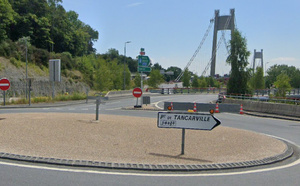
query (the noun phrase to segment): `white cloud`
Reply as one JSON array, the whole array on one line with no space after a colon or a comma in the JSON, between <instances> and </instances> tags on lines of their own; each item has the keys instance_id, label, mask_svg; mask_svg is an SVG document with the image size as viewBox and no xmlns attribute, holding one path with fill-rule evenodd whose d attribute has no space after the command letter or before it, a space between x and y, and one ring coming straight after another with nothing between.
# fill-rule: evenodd
<instances>
[{"instance_id":1,"label":"white cloud","mask_svg":"<svg viewBox=\"0 0 300 186\"><path fill-rule=\"evenodd\" d=\"M274 58L269 61L271 62L293 62L298 61L298 59L291 57L281 57L277 58Z\"/></svg>"},{"instance_id":2,"label":"white cloud","mask_svg":"<svg viewBox=\"0 0 300 186\"><path fill-rule=\"evenodd\" d=\"M139 6L143 4L142 2L135 2L137 3L128 4L127 7L134 7Z\"/></svg>"}]
</instances>

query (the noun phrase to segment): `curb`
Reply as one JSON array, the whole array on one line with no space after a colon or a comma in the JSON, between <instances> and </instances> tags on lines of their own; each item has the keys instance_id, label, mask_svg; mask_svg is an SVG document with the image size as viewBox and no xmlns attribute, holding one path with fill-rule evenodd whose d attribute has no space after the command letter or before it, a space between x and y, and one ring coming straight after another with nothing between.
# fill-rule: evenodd
<instances>
[{"instance_id":1,"label":"curb","mask_svg":"<svg viewBox=\"0 0 300 186\"><path fill-rule=\"evenodd\" d=\"M287 116L281 115L277 115L265 113L261 113L249 112L244 110L244 114L253 116L262 117L269 118L280 119L294 121L300 121L300 118Z\"/></svg>"},{"instance_id":2,"label":"curb","mask_svg":"<svg viewBox=\"0 0 300 186\"><path fill-rule=\"evenodd\" d=\"M120 163L106 162L83 160L77 160L63 159L44 157L29 156L0 152L0 158L5 159L28 162L35 163L41 163L58 165L67 166L71 166L93 168L116 169L130 170L149 171L198 171L221 170L229 169L246 168L258 166L267 165L279 162L291 157L294 153L292 145L285 141L281 140L287 145L287 149L281 154L274 156L258 160L239 162L227 163L205 164L193 164L189 165L179 164L153 164L131 163Z\"/></svg>"}]
</instances>

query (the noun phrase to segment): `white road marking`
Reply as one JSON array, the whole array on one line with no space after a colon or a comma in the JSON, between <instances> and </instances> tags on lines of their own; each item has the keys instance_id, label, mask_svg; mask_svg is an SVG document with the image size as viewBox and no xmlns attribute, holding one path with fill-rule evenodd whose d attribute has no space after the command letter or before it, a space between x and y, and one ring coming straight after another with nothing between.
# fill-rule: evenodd
<instances>
[{"instance_id":1,"label":"white road marking","mask_svg":"<svg viewBox=\"0 0 300 186\"><path fill-rule=\"evenodd\" d=\"M42 166L32 165L17 164L15 163L1 162L0 160L0 165L4 165L11 166L26 168L45 170L55 171L66 172L81 173L96 174L109 175L130 176L154 177L203 177L224 176L239 175L248 174L259 173L264 172L278 170L287 168L298 165L300 164L300 159L290 164L277 167L263 169L244 171L239 172L219 173L205 173L185 174L181 173L167 174L160 174L156 173L152 174L144 173L133 173L127 172L129 173L121 172L112 172L104 171L86 170L76 169L58 168Z\"/></svg>"},{"instance_id":2,"label":"white road marking","mask_svg":"<svg viewBox=\"0 0 300 186\"><path fill-rule=\"evenodd\" d=\"M122 109L122 107L118 107L116 108L104 109L107 110L118 110Z\"/></svg>"},{"instance_id":3,"label":"white road marking","mask_svg":"<svg viewBox=\"0 0 300 186\"><path fill-rule=\"evenodd\" d=\"M153 103L155 106L156 107L160 109L164 109L160 107L159 108L158 104L165 101L169 100L171 99L166 99L164 100L163 100Z\"/></svg>"}]
</instances>

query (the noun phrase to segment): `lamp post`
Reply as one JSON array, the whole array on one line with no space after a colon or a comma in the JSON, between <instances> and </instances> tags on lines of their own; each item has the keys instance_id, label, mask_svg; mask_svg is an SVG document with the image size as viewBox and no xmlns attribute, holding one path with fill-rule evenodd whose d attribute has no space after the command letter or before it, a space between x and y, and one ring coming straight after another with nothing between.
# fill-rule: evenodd
<instances>
[{"instance_id":1,"label":"lamp post","mask_svg":"<svg viewBox=\"0 0 300 186\"><path fill-rule=\"evenodd\" d=\"M270 62L266 62L265 67L265 77L266 75L267 68L266 68L268 63Z\"/></svg>"},{"instance_id":2,"label":"lamp post","mask_svg":"<svg viewBox=\"0 0 300 186\"><path fill-rule=\"evenodd\" d=\"M123 86L123 90L125 90L125 70L126 56L126 45L127 43L131 43L131 41L127 41L126 43L125 41L124 50L124 66L123 73L124 79Z\"/></svg>"},{"instance_id":3,"label":"lamp post","mask_svg":"<svg viewBox=\"0 0 300 186\"><path fill-rule=\"evenodd\" d=\"M26 89L25 94L26 100L28 96L28 86L27 88L28 80L28 67L27 54L28 50L27 45L27 37L25 40L25 48L26 52L25 50L26 54L26 84L25 82Z\"/></svg>"}]
</instances>

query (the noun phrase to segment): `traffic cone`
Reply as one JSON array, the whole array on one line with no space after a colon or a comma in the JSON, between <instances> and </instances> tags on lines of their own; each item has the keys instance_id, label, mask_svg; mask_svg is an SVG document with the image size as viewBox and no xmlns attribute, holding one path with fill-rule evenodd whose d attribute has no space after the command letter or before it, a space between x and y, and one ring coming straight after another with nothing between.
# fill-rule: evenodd
<instances>
[{"instance_id":1,"label":"traffic cone","mask_svg":"<svg viewBox=\"0 0 300 186\"><path fill-rule=\"evenodd\" d=\"M171 111L173 111L173 102L171 102Z\"/></svg>"},{"instance_id":2,"label":"traffic cone","mask_svg":"<svg viewBox=\"0 0 300 186\"><path fill-rule=\"evenodd\" d=\"M215 113L219 113L219 106L217 102L216 105Z\"/></svg>"},{"instance_id":3,"label":"traffic cone","mask_svg":"<svg viewBox=\"0 0 300 186\"><path fill-rule=\"evenodd\" d=\"M194 102L194 106L193 111L196 112L197 112L196 103L197 102Z\"/></svg>"},{"instance_id":4,"label":"traffic cone","mask_svg":"<svg viewBox=\"0 0 300 186\"><path fill-rule=\"evenodd\" d=\"M241 103L240 110L240 114L244 114L243 111L243 105Z\"/></svg>"}]
</instances>

